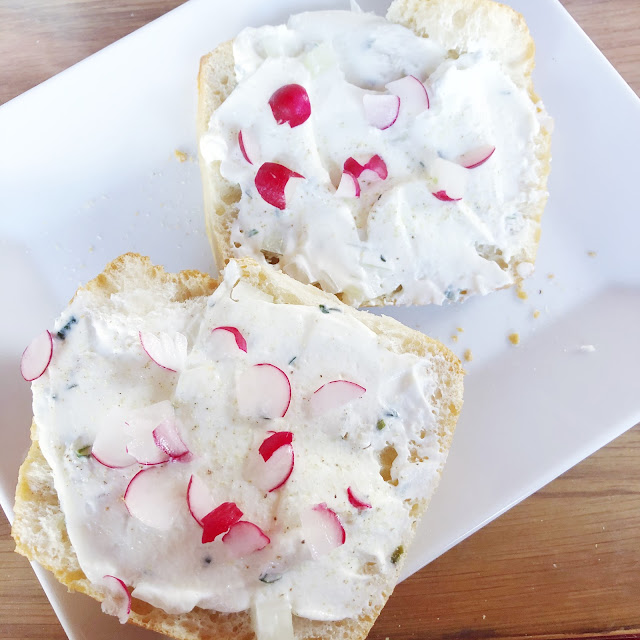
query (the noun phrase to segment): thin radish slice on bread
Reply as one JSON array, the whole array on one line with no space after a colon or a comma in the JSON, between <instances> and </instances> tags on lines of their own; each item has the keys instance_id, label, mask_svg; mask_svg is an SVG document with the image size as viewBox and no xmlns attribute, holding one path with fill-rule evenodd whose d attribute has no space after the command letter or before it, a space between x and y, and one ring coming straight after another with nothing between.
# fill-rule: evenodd
<instances>
[{"instance_id":1,"label":"thin radish slice on bread","mask_svg":"<svg viewBox=\"0 0 640 640\"><path fill-rule=\"evenodd\" d=\"M169 371L175 372L180 371L184 368L187 356L187 338L181 333L177 332L173 336L163 332L157 334L145 331L139 331L139 337L142 347L147 355L159 366Z\"/></svg>"},{"instance_id":2,"label":"thin radish slice on bread","mask_svg":"<svg viewBox=\"0 0 640 640\"><path fill-rule=\"evenodd\" d=\"M336 380L328 383L322 386L314 392L309 401L310 407L310 411L312 415L320 415L324 413L341 407L361 397L366 393L366 389L362 386L354 382L343 380Z\"/></svg>"},{"instance_id":3,"label":"thin radish slice on bread","mask_svg":"<svg viewBox=\"0 0 640 640\"><path fill-rule=\"evenodd\" d=\"M250 453L246 469L246 476L253 484L263 491L270 493L282 487L289 479L293 471L295 463L295 456L292 444L285 444L275 449L266 459L260 453L255 451Z\"/></svg>"},{"instance_id":4,"label":"thin radish slice on bread","mask_svg":"<svg viewBox=\"0 0 640 640\"><path fill-rule=\"evenodd\" d=\"M295 187L295 179L304 179L304 176L280 164L272 162L266 162L259 168L254 181L257 190L264 201L281 210L285 209L291 198L293 188Z\"/></svg>"},{"instance_id":5,"label":"thin radish slice on bread","mask_svg":"<svg viewBox=\"0 0 640 640\"><path fill-rule=\"evenodd\" d=\"M352 198L359 198L361 191L359 181L355 176L347 171L343 171L340 182L335 194L337 197Z\"/></svg>"},{"instance_id":6,"label":"thin radish slice on bread","mask_svg":"<svg viewBox=\"0 0 640 640\"><path fill-rule=\"evenodd\" d=\"M399 97L400 101L400 113L409 116L415 116L430 108L430 103L427 89L419 79L412 75L409 75L386 84L385 88L391 93Z\"/></svg>"},{"instance_id":7,"label":"thin radish slice on bread","mask_svg":"<svg viewBox=\"0 0 640 640\"><path fill-rule=\"evenodd\" d=\"M226 331L226 334L230 334L233 338L238 349L246 353L247 353L247 344L246 340L240 330L235 327L227 326L219 326L212 329L211 334L217 338L220 337L224 337ZM223 332L221 333L215 333L217 332Z\"/></svg>"},{"instance_id":8,"label":"thin radish slice on bread","mask_svg":"<svg viewBox=\"0 0 640 640\"><path fill-rule=\"evenodd\" d=\"M276 450L283 446L292 444L293 438L293 433L288 431L282 431L280 432L273 432L263 441L259 448L259 453L266 463Z\"/></svg>"},{"instance_id":9,"label":"thin radish slice on bread","mask_svg":"<svg viewBox=\"0 0 640 640\"><path fill-rule=\"evenodd\" d=\"M177 426L177 421L172 419L165 419L153 430L152 434L155 445L172 459L185 459L190 452L180 436Z\"/></svg>"},{"instance_id":10,"label":"thin radish slice on bread","mask_svg":"<svg viewBox=\"0 0 640 640\"><path fill-rule=\"evenodd\" d=\"M202 479L196 475L191 475L187 489L187 503L190 513L196 522L201 526L203 518L214 509L213 499L208 488Z\"/></svg>"},{"instance_id":11,"label":"thin radish slice on bread","mask_svg":"<svg viewBox=\"0 0 640 640\"><path fill-rule=\"evenodd\" d=\"M355 490L351 487L347 487L347 494L349 502L351 505L360 510L372 508L372 505L368 502L359 497Z\"/></svg>"},{"instance_id":12,"label":"thin radish slice on bread","mask_svg":"<svg viewBox=\"0 0 640 640\"><path fill-rule=\"evenodd\" d=\"M203 528L202 541L203 544L214 541L216 537L227 532L242 517L243 513L234 502L225 502L214 509L202 518L202 524Z\"/></svg>"},{"instance_id":13,"label":"thin radish slice on bread","mask_svg":"<svg viewBox=\"0 0 640 640\"><path fill-rule=\"evenodd\" d=\"M91 454L94 459L101 464L110 468L124 468L135 464L136 459L127 452L127 445L130 439L130 435L124 420L118 416L111 418L107 418L97 434L91 449Z\"/></svg>"},{"instance_id":14,"label":"thin radish slice on bread","mask_svg":"<svg viewBox=\"0 0 640 640\"><path fill-rule=\"evenodd\" d=\"M472 169L482 165L492 156L495 151L495 146L488 145L484 145L468 151L457 158L457 163L467 169Z\"/></svg>"},{"instance_id":15,"label":"thin radish slice on bread","mask_svg":"<svg viewBox=\"0 0 640 640\"><path fill-rule=\"evenodd\" d=\"M222 537L222 541L226 548L233 557L244 557L261 550L267 546L270 542L270 538L256 525L247 521L238 521L230 527L227 533Z\"/></svg>"},{"instance_id":16,"label":"thin radish slice on bread","mask_svg":"<svg viewBox=\"0 0 640 640\"><path fill-rule=\"evenodd\" d=\"M121 624L127 623L131 610L131 596L124 582L120 579L111 575L105 575L101 582L104 598L101 604L101 608L104 613L117 617Z\"/></svg>"},{"instance_id":17,"label":"thin radish slice on bread","mask_svg":"<svg viewBox=\"0 0 640 640\"><path fill-rule=\"evenodd\" d=\"M298 84L289 84L281 87L273 93L269 100L269 104L275 119L278 124L287 124L292 128L296 127L304 123L311 116L311 106L308 94L304 87Z\"/></svg>"},{"instance_id":18,"label":"thin radish slice on bread","mask_svg":"<svg viewBox=\"0 0 640 640\"><path fill-rule=\"evenodd\" d=\"M397 95L373 94L363 94L363 105L367 122L373 126L381 130L388 129L396 122L400 108L400 99Z\"/></svg>"},{"instance_id":19,"label":"thin radish slice on bread","mask_svg":"<svg viewBox=\"0 0 640 640\"><path fill-rule=\"evenodd\" d=\"M166 400L138 410L131 411L126 421L126 427L130 435L126 450L128 454L132 455L138 463L145 465L156 465L169 461L172 457L160 445L154 433L157 427L163 423L168 423L161 430L161 434L170 430L169 424L176 422L175 411L170 401Z\"/></svg>"},{"instance_id":20,"label":"thin radish slice on bread","mask_svg":"<svg viewBox=\"0 0 640 640\"><path fill-rule=\"evenodd\" d=\"M240 376L237 383L237 399L240 412L243 416L271 419L285 416L291 400L291 386L287 375L280 368L268 363L259 363L245 370Z\"/></svg>"},{"instance_id":21,"label":"thin radish slice on bread","mask_svg":"<svg viewBox=\"0 0 640 640\"><path fill-rule=\"evenodd\" d=\"M257 138L250 130L240 130L238 136L238 142L241 153L247 162L252 165L256 163L259 157L259 150Z\"/></svg>"},{"instance_id":22,"label":"thin radish slice on bread","mask_svg":"<svg viewBox=\"0 0 640 640\"><path fill-rule=\"evenodd\" d=\"M302 526L305 541L309 546L313 558L317 558L325 555L335 548L345 543L346 539L346 533L341 521L336 512L327 506L326 503L321 503L305 510L301 515Z\"/></svg>"},{"instance_id":23,"label":"thin radish slice on bread","mask_svg":"<svg viewBox=\"0 0 640 640\"><path fill-rule=\"evenodd\" d=\"M32 381L37 379L44 374L50 364L53 352L53 340L50 332L46 330L33 339L23 352L20 365L21 373L25 381Z\"/></svg>"}]
</instances>

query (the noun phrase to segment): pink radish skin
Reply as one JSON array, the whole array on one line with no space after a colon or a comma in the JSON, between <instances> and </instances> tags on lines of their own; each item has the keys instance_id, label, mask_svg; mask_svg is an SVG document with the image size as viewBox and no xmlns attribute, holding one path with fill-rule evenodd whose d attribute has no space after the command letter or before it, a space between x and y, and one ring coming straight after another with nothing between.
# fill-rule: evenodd
<instances>
[{"instance_id":1,"label":"pink radish skin","mask_svg":"<svg viewBox=\"0 0 640 640\"><path fill-rule=\"evenodd\" d=\"M248 479L256 486L263 491L270 493L282 487L288 480L292 474L295 463L294 449L290 443L279 447L273 451L266 461L265 461L260 453L252 452L247 471Z\"/></svg>"},{"instance_id":2,"label":"pink radish skin","mask_svg":"<svg viewBox=\"0 0 640 640\"><path fill-rule=\"evenodd\" d=\"M388 172L386 164L382 158L378 155L373 155L365 165L362 165L356 161L353 157L349 157L345 162L343 167L344 171L351 174L356 178L360 178L364 171L371 172L384 181L388 176ZM366 179L371 179L371 175L368 173L365 175Z\"/></svg>"},{"instance_id":3,"label":"pink radish skin","mask_svg":"<svg viewBox=\"0 0 640 640\"><path fill-rule=\"evenodd\" d=\"M190 513L196 522L202 527L202 519L213 510L213 499L205 483L198 476L192 475L189 481L187 492L187 503Z\"/></svg>"},{"instance_id":4,"label":"pink radish skin","mask_svg":"<svg viewBox=\"0 0 640 640\"><path fill-rule=\"evenodd\" d=\"M238 558L246 556L263 549L270 543L269 537L256 525L247 521L238 521L230 527L227 533L223 536L222 541L231 555Z\"/></svg>"},{"instance_id":5,"label":"pink radish skin","mask_svg":"<svg viewBox=\"0 0 640 640\"><path fill-rule=\"evenodd\" d=\"M410 116L414 116L430 108L430 103L428 93L426 88L420 80L414 76L408 75L398 80L388 83L385 87L390 93L399 97L401 104L401 113L405 113Z\"/></svg>"},{"instance_id":6,"label":"pink radish skin","mask_svg":"<svg viewBox=\"0 0 640 640\"><path fill-rule=\"evenodd\" d=\"M126 432L124 421L116 419L114 421L107 424L100 429L92 446L91 455L97 462L109 468L125 468L131 466L136 462L135 458L127 453L127 443L131 436Z\"/></svg>"},{"instance_id":7,"label":"pink radish skin","mask_svg":"<svg viewBox=\"0 0 640 640\"><path fill-rule=\"evenodd\" d=\"M304 179L304 176L293 171L282 165L272 162L268 162L261 165L255 177L255 185L260 196L269 204L281 210L285 209L287 201L285 190L291 178L295 178Z\"/></svg>"},{"instance_id":8,"label":"pink radish skin","mask_svg":"<svg viewBox=\"0 0 640 640\"><path fill-rule=\"evenodd\" d=\"M240 331L235 327L223 326L213 328L212 333L216 331L226 331L231 333L234 337L237 347L243 352L247 353L247 343L244 337Z\"/></svg>"},{"instance_id":9,"label":"pink radish skin","mask_svg":"<svg viewBox=\"0 0 640 640\"><path fill-rule=\"evenodd\" d=\"M442 190L439 191L431 193L434 197L441 201L448 202L454 202L462 200L462 198L452 198L447 195L446 191Z\"/></svg>"},{"instance_id":10,"label":"pink radish skin","mask_svg":"<svg viewBox=\"0 0 640 640\"><path fill-rule=\"evenodd\" d=\"M316 390L310 399L310 406L312 415L320 415L326 412L340 407L361 397L366 393L366 389L357 383L343 380L337 380L327 383Z\"/></svg>"},{"instance_id":11,"label":"pink radish skin","mask_svg":"<svg viewBox=\"0 0 640 640\"><path fill-rule=\"evenodd\" d=\"M255 160L258 158L258 145L254 135L247 131L243 131L241 130L238 135L238 142L240 150L244 158L249 164L253 165Z\"/></svg>"},{"instance_id":12,"label":"pink radish skin","mask_svg":"<svg viewBox=\"0 0 640 640\"><path fill-rule=\"evenodd\" d=\"M348 499L351 505L360 510L372 508L372 505L364 501L356 496L352 488L348 487L347 491Z\"/></svg>"},{"instance_id":13,"label":"pink radish skin","mask_svg":"<svg viewBox=\"0 0 640 640\"><path fill-rule=\"evenodd\" d=\"M304 87L298 84L289 84L279 88L268 101L275 119L278 124L288 124L292 128L296 127L304 123L311 116L311 107L308 94Z\"/></svg>"},{"instance_id":14,"label":"pink radish skin","mask_svg":"<svg viewBox=\"0 0 640 640\"><path fill-rule=\"evenodd\" d=\"M131 610L131 596L124 582L115 576L105 575L103 578L103 584L107 592L104 599L101 604L102 611L106 614L116 616L122 624L126 623L129 617Z\"/></svg>"},{"instance_id":15,"label":"pink radish skin","mask_svg":"<svg viewBox=\"0 0 640 640\"><path fill-rule=\"evenodd\" d=\"M338 515L324 503L320 503L301 513L301 518L305 541L309 546L311 554L314 559L325 555L335 548L340 546L346 542L346 533Z\"/></svg>"},{"instance_id":16,"label":"pink radish skin","mask_svg":"<svg viewBox=\"0 0 640 640\"><path fill-rule=\"evenodd\" d=\"M158 366L171 372L175 372L182 368L187 355L187 341L185 336L178 332L173 339L166 333L155 334L150 332L145 332L139 331L139 338L143 349L150 359L154 361Z\"/></svg>"},{"instance_id":17,"label":"pink radish skin","mask_svg":"<svg viewBox=\"0 0 640 640\"><path fill-rule=\"evenodd\" d=\"M392 126L396 121L400 110L400 98L395 95L363 94L363 105L367 122L373 126L381 130L385 130Z\"/></svg>"},{"instance_id":18,"label":"pink radish skin","mask_svg":"<svg viewBox=\"0 0 640 640\"><path fill-rule=\"evenodd\" d=\"M275 432L263 441L259 448L259 453L265 462L269 460L275 451L281 447L287 445L291 445L293 438L293 433L288 431L284 431L280 432Z\"/></svg>"},{"instance_id":19,"label":"pink radish skin","mask_svg":"<svg viewBox=\"0 0 640 640\"><path fill-rule=\"evenodd\" d=\"M211 542L220 535L226 533L242 517L243 513L234 502L224 502L202 518L203 531L202 540L203 544Z\"/></svg>"},{"instance_id":20,"label":"pink radish skin","mask_svg":"<svg viewBox=\"0 0 640 640\"><path fill-rule=\"evenodd\" d=\"M480 166L486 162L491 157L495 151L495 147L486 145L481 147L471 150L463 154L457 159L457 163L467 169L472 169Z\"/></svg>"},{"instance_id":21,"label":"pink radish skin","mask_svg":"<svg viewBox=\"0 0 640 640\"><path fill-rule=\"evenodd\" d=\"M346 171L345 170L342 174L341 180L335 195L339 197L347 197L356 198L360 197L361 190L357 178L352 174Z\"/></svg>"},{"instance_id":22,"label":"pink radish skin","mask_svg":"<svg viewBox=\"0 0 640 640\"><path fill-rule=\"evenodd\" d=\"M289 407L291 399L291 385L286 373L274 365L267 363L260 363L246 370L238 380L237 391L238 403L240 411L245 416L271 419L285 416Z\"/></svg>"},{"instance_id":23,"label":"pink radish skin","mask_svg":"<svg viewBox=\"0 0 640 640\"><path fill-rule=\"evenodd\" d=\"M177 429L175 420L164 420L152 432L153 438L156 446L172 459L182 459L184 462L190 452L188 448L181 439Z\"/></svg>"},{"instance_id":24,"label":"pink radish skin","mask_svg":"<svg viewBox=\"0 0 640 640\"><path fill-rule=\"evenodd\" d=\"M21 374L25 380L29 382L37 379L43 375L47 369L51 361L53 352L53 339L51 334L47 329L33 339L23 352L20 366Z\"/></svg>"},{"instance_id":25,"label":"pink radish skin","mask_svg":"<svg viewBox=\"0 0 640 640\"><path fill-rule=\"evenodd\" d=\"M152 468L141 470L133 476L124 494L124 502L129 514L151 528L168 531L173 524L177 513L184 507L184 493L178 492L176 479L167 473L165 469Z\"/></svg>"}]
</instances>

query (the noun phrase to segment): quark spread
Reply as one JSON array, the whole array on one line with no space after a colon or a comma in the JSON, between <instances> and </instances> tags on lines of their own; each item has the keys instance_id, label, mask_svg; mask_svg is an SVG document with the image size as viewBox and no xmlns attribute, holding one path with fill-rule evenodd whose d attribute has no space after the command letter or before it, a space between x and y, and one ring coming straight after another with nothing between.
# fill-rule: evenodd
<instances>
[{"instance_id":1,"label":"quark spread","mask_svg":"<svg viewBox=\"0 0 640 640\"><path fill-rule=\"evenodd\" d=\"M431 494L445 458L435 427L437 387L434 357L395 353L383 346L383 339L355 319L332 307L276 304L271 297L241 280L237 263L231 262L218 289L211 296L173 302L171 285L152 293L142 285L111 294L108 300L82 289L56 323L51 364L33 385L34 413L40 447L51 467L68 534L87 579L99 585L104 576L114 576L133 590L132 595L170 613L186 612L197 606L227 613L246 610L262 598L276 596L288 602L294 614L316 620L335 620L356 616L380 603L382 588L410 534L413 504ZM227 524L212 542L203 542L203 518L186 498L196 480L213 509L231 503L243 513L245 544L221 535L234 530ZM254 475L271 435L284 432L290 440L277 449L292 447L290 474L275 481ZM189 453L169 458L163 451L175 449L178 441ZM132 489L147 474L146 489ZM329 388L342 390L336 395L320 393Z\"/></svg>"},{"instance_id":2,"label":"quark spread","mask_svg":"<svg viewBox=\"0 0 640 640\"><path fill-rule=\"evenodd\" d=\"M538 223L532 211L547 195L540 186L541 161L536 155L545 108L532 102L527 90L516 85L499 63L478 50L455 55L431 39L420 38L408 29L371 14L331 11L293 15L286 25L244 29L233 43L237 86L211 117L208 133L201 138L200 149L205 161L220 161L220 175L242 191L231 233L232 255L267 260L304 283L319 283L324 290L340 294L349 304L386 300L402 304L442 303L512 285L516 274L506 266L514 257L519 263L534 240ZM296 127L276 119L270 100L281 87L293 84L305 88L311 116ZM265 163L276 163L303 177L291 180L284 208L266 201L257 186L258 169ZM387 176L369 172L358 179L359 195L338 190L349 158L363 166L375 155L383 160ZM401 98L396 119L389 126L371 124L371 104L395 93ZM417 113L409 98L394 88L393 82L409 76L423 84L430 104ZM469 169L462 159L483 149L493 150L489 158ZM445 193L452 180L460 194ZM239 133L245 138L244 150L240 148Z\"/></svg>"}]
</instances>

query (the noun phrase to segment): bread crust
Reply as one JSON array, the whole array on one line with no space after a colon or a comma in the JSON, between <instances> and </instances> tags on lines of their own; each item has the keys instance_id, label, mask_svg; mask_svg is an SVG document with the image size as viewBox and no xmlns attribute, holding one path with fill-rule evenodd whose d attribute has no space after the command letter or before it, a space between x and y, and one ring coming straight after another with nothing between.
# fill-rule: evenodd
<instances>
[{"instance_id":1,"label":"bread crust","mask_svg":"<svg viewBox=\"0 0 640 640\"><path fill-rule=\"evenodd\" d=\"M461 54L475 46L482 46L492 58L498 61L517 85L526 89L533 103L537 104L539 99L534 90L531 74L535 63L535 45L523 17L510 7L491 0L393 0L385 17L390 21L411 29L418 35L435 39L450 51ZM207 162L198 150L204 196L204 209L207 233L217 267L221 270L234 257L231 240L231 228L238 215L238 206L241 196L239 187L230 183L220 173L220 161ZM227 41L201 59L198 77L198 104L197 125L198 141L207 133L210 119L214 112L226 99L236 86L232 41ZM518 253L507 263L498 256L490 256L509 272L516 283L522 280L517 271L518 264L525 262L535 263L540 236L540 223L547 199L546 189L551 159L551 128L542 126L535 142L536 153L539 163L536 184L542 196L522 213L532 222L530 238ZM388 306L398 304L398 293L392 293L358 303L363 307ZM351 303L347 293L340 297L346 302Z\"/></svg>"},{"instance_id":2,"label":"bread crust","mask_svg":"<svg viewBox=\"0 0 640 640\"><path fill-rule=\"evenodd\" d=\"M32 447L20 469L15 502L15 517L12 530L17 552L40 564L71 590L83 593L99 601L103 598L102 593L91 584L82 571L66 531L64 518L54 486L53 472L41 451L38 441L38 428L34 421L31 428ZM406 352L435 355L437 372L443 393L436 407L442 418L438 426L438 435L443 451L449 448L458 415L462 406L462 368L457 357L441 344L384 316L380 317L355 310L340 302L336 297L294 280L273 270L263 268L250 259L238 260L242 277L274 298L274 302L282 304L329 305L351 315L377 333L382 345L398 353ZM183 301L200 296L209 296L219 283L207 275L194 271L168 273L160 266L154 266L148 258L130 253L119 257L108 265L103 272L79 290L89 291L105 300L123 288L153 283L168 291L171 300ZM198 608L184 614L170 614L133 597L129 622L180 640L224 640L249 639L254 638L249 612L221 613ZM294 616L294 631L296 640L309 640L323 638L334 640L359 640L364 639L391 593L401 567L400 561L393 577L383 576L379 583L383 594L383 604L372 608L357 618L331 622L314 621ZM428 499L416 503L414 514L416 522L428 505Z\"/></svg>"}]
</instances>

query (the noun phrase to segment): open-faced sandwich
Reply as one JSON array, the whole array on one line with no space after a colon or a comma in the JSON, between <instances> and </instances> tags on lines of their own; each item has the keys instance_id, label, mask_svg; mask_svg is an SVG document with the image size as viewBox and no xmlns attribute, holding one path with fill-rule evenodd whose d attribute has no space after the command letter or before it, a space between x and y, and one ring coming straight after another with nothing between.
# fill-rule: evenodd
<instances>
[{"instance_id":1,"label":"open-faced sandwich","mask_svg":"<svg viewBox=\"0 0 640 640\"><path fill-rule=\"evenodd\" d=\"M441 304L507 287L533 273L550 160L550 121L533 88L534 44L522 17L510 8L489 0L393 0L386 19L356 10L306 13L291 16L286 25L249 28L202 59L199 77L198 130L207 230L219 268L233 258L247 256L332 293L350 305Z\"/></svg>"},{"instance_id":2,"label":"open-faced sandwich","mask_svg":"<svg viewBox=\"0 0 640 640\"><path fill-rule=\"evenodd\" d=\"M103 273L83 287L51 328L35 339L22 356L22 375L33 384L32 447L19 473L13 531L18 551L53 572L59 581L100 601L106 613L179 639L226 639L293 640L325 638L352 640L364 638L393 589L415 527L439 480L462 401L462 373L459 361L443 345L390 319L354 310L331 295L247 259L230 262L219 282L197 272L170 274L138 255L126 254L108 265Z\"/></svg>"}]
</instances>

